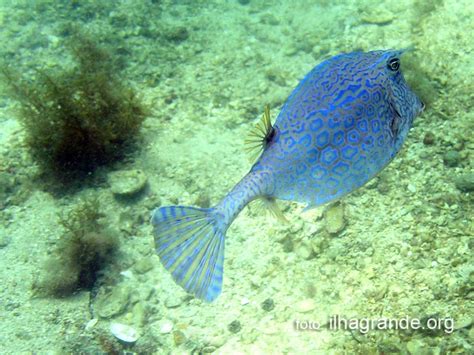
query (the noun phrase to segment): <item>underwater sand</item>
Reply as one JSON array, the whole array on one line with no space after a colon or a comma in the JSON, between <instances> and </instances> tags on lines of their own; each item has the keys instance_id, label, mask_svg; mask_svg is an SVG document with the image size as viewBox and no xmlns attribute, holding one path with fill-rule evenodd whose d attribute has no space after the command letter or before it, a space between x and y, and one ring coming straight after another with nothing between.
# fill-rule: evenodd
<instances>
[{"instance_id":1,"label":"underwater sand","mask_svg":"<svg viewBox=\"0 0 474 355\"><path fill-rule=\"evenodd\" d=\"M25 68L25 74L31 76L34 68L54 68L70 62L62 44L64 26L73 22L86 29L100 42L115 50L124 67L123 76L153 108L144 124L139 148L126 161L96 170L97 178L77 191L52 194L38 177L38 168L25 147L23 130L14 117L14 102L4 94L0 97L0 275L0 353L51 352L224 353L382 353L397 352L417 354L473 353L474 337L474 237L472 192L457 189L454 178L474 172L473 104L474 48L474 2L466 0L426 1L281 1L218 1L76 2L75 6L51 1L0 2L0 52L6 63ZM242 143L268 102L273 118L299 80L320 61L345 51L412 47L417 49L407 55L404 74L428 105L426 111L416 121L403 148L391 164L364 187L341 200L345 222L338 233L330 234L324 206L302 213L303 205L281 201L288 224L282 224L252 205L245 209L227 232L223 294L211 305L190 297L175 284L154 253L150 213L156 206L173 204L205 206L217 203L252 166ZM38 297L32 289L64 233L57 216L88 196L99 196L106 222L121 240L120 253L106 269L96 296L86 289L64 298ZM367 332L335 330L297 330L294 322L310 321L324 325L334 314L350 318L379 318L454 319L453 332L422 330L375 330ZM139 198L127 201L115 199L106 176L113 170L142 169L148 178L148 188ZM120 343L110 332L112 322L131 325L141 337L133 344ZM442 159L448 151L459 151L459 162L449 167ZM428 131L435 136L432 144L423 143Z\"/></svg>"}]
</instances>

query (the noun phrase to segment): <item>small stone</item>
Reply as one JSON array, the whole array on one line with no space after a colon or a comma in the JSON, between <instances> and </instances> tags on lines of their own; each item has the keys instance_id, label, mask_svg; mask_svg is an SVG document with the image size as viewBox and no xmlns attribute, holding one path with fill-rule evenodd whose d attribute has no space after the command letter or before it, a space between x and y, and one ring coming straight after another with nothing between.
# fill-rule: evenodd
<instances>
[{"instance_id":1,"label":"small stone","mask_svg":"<svg viewBox=\"0 0 474 355\"><path fill-rule=\"evenodd\" d=\"M225 338L223 333L219 333L221 334L213 336L210 338L206 339L206 342L208 346L213 346L211 347L219 348L225 344L226 342L226 338Z\"/></svg>"},{"instance_id":2,"label":"small stone","mask_svg":"<svg viewBox=\"0 0 474 355\"><path fill-rule=\"evenodd\" d=\"M0 249L3 248L4 248L8 245L10 241L10 237L5 234L1 233L0 234ZM0 232L2 232L1 229Z\"/></svg>"},{"instance_id":3,"label":"small stone","mask_svg":"<svg viewBox=\"0 0 474 355\"><path fill-rule=\"evenodd\" d=\"M471 342L474 342L474 327L473 327L469 330L468 335L468 336Z\"/></svg>"},{"instance_id":4,"label":"small stone","mask_svg":"<svg viewBox=\"0 0 474 355\"><path fill-rule=\"evenodd\" d=\"M86 323L85 330L85 331L89 331L93 328L94 328L97 323L98 323L98 319L96 318L94 318L90 320Z\"/></svg>"},{"instance_id":5,"label":"small stone","mask_svg":"<svg viewBox=\"0 0 474 355\"><path fill-rule=\"evenodd\" d=\"M174 296L174 295L167 298L164 303L167 308L176 308L180 306L183 302L183 298L182 297Z\"/></svg>"},{"instance_id":6,"label":"small stone","mask_svg":"<svg viewBox=\"0 0 474 355\"><path fill-rule=\"evenodd\" d=\"M179 26L168 31L165 36L168 41L170 41L178 43L185 41L189 36L189 32L186 27L180 26Z\"/></svg>"},{"instance_id":7,"label":"small stone","mask_svg":"<svg viewBox=\"0 0 474 355\"><path fill-rule=\"evenodd\" d=\"M295 251L298 256L302 259L307 260L311 259L314 255L312 245L308 242L305 241L298 244Z\"/></svg>"},{"instance_id":8,"label":"small stone","mask_svg":"<svg viewBox=\"0 0 474 355\"><path fill-rule=\"evenodd\" d=\"M137 325L142 326L145 324L147 316L147 312L143 303L139 302L138 302L133 306L132 311L132 318L133 324Z\"/></svg>"},{"instance_id":9,"label":"small stone","mask_svg":"<svg viewBox=\"0 0 474 355\"><path fill-rule=\"evenodd\" d=\"M380 25L386 25L390 23L394 20L395 16L393 13L384 7L378 7L376 8L371 8L366 11L362 16L362 21L366 23Z\"/></svg>"},{"instance_id":10,"label":"small stone","mask_svg":"<svg viewBox=\"0 0 474 355\"><path fill-rule=\"evenodd\" d=\"M153 264L150 258L144 258L140 260L134 265L134 270L139 274L144 274L149 271L153 269Z\"/></svg>"},{"instance_id":11,"label":"small stone","mask_svg":"<svg viewBox=\"0 0 474 355\"><path fill-rule=\"evenodd\" d=\"M95 307L99 316L103 318L110 318L114 316L118 315L124 312L128 305L130 297L130 292L129 288L117 286L107 293L103 292L98 294L95 303Z\"/></svg>"},{"instance_id":12,"label":"small stone","mask_svg":"<svg viewBox=\"0 0 474 355\"><path fill-rule=\"evenodd\" d=\"M415 339L411 339L413 340L408 341L406 346L409 353L412 354L421 354L421 353L426 347L426 346L421 340Z\"/></svg>"},{"instance_id":13,"label":"small stone","mask_svg":"<svg viewBox=\"0 0 474 355\"><path fill-rule=\"evenodd\" d=\"M268 312L274 309L275 305L274 306L274 302L272 298L267 298L262 304L262 309Z\"/></svg>"},{"instance_id":14,"label":"small stone","mask_svg":"<svg viewBox=\"0 0 474 355\"><path fill-rule=\"evenodd\" d=\"M471 326L473 323L473 319L472 317L468 315L465 315L456 320L455 325L455 329L457 330L471 327Z\"/></svg>"},{"instance_id":15,"label":"small stone","mask_svg":"<svg viewBox=\"0 0 474 355\"><path fill-rule=\"evenodd\" d=\"M110 327L110 330L113 335L118 339L126 343L133 343L137 341L139 337L139 335L137 331L132 327L128 325L120 323L112 323Z\"/></svg>"},{"instance_id":16,"label":"small stone","mask_svg":"<svg viewBox=\"0 0 474 355\"><path fill-rule=\"evenodd\" d=\"M228 330L232 333L238 333L241 329L241 323L237 320L233 320L228 326Z\"/></svg>"},{"instance_id":17,"label":"small stone","mask_svg":"<svg viewBox=\"0 0 474 355\"><path fill-rule=\"evenodd\" d=\"M144 172L137 169L127 170L117 171L109 173L108 178L109 183L111 187L112 192L117 195L123 197L129 197L134 195L138 193L144 189L147 183L147 178Z\"/></svg>"},{"instance_id":18,"label":"small stone","mask_svg":"<svg viewBox=\"0 0 474 355\"><path fill-rule=\"evenodd\" d=\"M170 334L173 329L173 324L171 321L167 320L162 320L158 322L158 328L160 333L163 334Z\"/></svg>"},{"instance_id":19,"label":"small stone","mask_svg":"<svg viewBox=\"0 0 474 355\"><path fill-rule=\"evenodd\" d=\"M185 343L187 339L185 335L182 331L178 330L174 330L176 331L173 331L173 335L174 343L176 346L180 346L180 345Z\"/></svg>"},{"instance_id":20,"label":"small stone","mask_svg":"<svg viewBox=\"0 0 474 355\"><path fill-rule=\"evenodd\" d=\"M454 180L455 185L459 190L463 192L467 192L474 191L474 173L468 173L456 177Z\"/></svg>"},{"instance_id":21,"label":"small stone","mask_svg":"<svg viewBox=\"0 0 474 355\"><path fill-rule=\"evenodd\" d=\"M429 132L427 132L424 137L423 139L423 143L426 145L433 145L435 142L435 137L433 133Z\"/></svg>"},{"instance_id":22,"label":"small stone","mask_svg":"<svg viewBox=\"0 0 474 355\"><path fill-rule=\"evenodd\" d=\"M461 156L459 152L454 150L453 150L446 152L443 157L443 161L446 166L449 167L456 167L459 163L461 159Z\"/></svg>"},{"instance_id":23,"label":"small stone","mask_svg":"<svg viewBox=\"0 0 474 355\"><path fill-rule=\"evenodd\" d=\"M316 304L313 299L305 299L295 304L295 310L300 313L306 313L311 311L315 309L316 308Z\"/></svg>"},{"instance_id":24,"label":"small stone","mask_svg":"<svg viewBox=\"0 0 474 355\"><path fill-rule=\"evenodd\" d=\"M344 215L344 205L338 202L333 204L326 209L324 213L325 228L329 234L337 234L341 232L345 227L346 223Z\"/></svg>"}]
</instances>

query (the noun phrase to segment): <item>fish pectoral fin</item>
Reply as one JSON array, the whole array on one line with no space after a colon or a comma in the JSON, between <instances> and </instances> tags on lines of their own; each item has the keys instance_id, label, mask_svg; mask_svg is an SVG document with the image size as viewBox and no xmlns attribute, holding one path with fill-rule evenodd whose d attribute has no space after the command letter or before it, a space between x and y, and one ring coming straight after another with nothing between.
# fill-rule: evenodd
<instances>
[{"instance_id":1,"label":"fish pectoral fin","mask_svg":"<svg viewBox=\"0 0 474 355\"><path fill-rule=\"evenodd\" d=\"M261 119L256 125L249 133L247 137L244 142L246 152L250 154L250 158L253 162L266 147L271 139L274 133L274 129L271 122L270 113L270 109L269 105L266 105Z\"/></svg>"},{"instance_id":2,"label":"fish pectoral fin","mask_svg":"<svg viewBox=\"0 0 474 355\"><path fill-rule=\"evenodd\" d=\"M271 197L262 197L261 200L263 204L263 205L270 213L273 216L280 222L285 223L289 223L289 221L288 221L279 207L275 198Z\"/></svg>"}]
</instances>

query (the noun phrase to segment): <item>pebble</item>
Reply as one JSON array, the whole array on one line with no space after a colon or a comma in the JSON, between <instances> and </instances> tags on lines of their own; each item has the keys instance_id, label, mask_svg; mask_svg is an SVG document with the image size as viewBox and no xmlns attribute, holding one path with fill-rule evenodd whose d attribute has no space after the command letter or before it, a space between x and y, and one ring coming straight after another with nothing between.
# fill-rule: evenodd
<instances>
[{"instance_id":1,"label":"pebble","mask_svg":"<svg viewBox=\"0 0 474 355\"><path fill-rule=\"evenodd\" d=\"M468 336L471 342L474 342L474 327L472 327L469 331Z\"/></svg>"},{"instance_id":2,"label":"pebble","mask_svg":"<svg viewBox=\"0 0 474 355\"><path fill-rule=\"evenodd\" d=\"M139 274L144 274L149 271L152 270L154 265L150 259L151 258L144 258L140 260L134 265L134 270Z\"/></svg>"},{"instance_id":3,"label":"pebble","mask_svg":"<svg viewBox=\"0 0 474 355\"><path fill-rule=\"evenodd\" d=\"M444 164L448 167L456 167L459 163L461 160L461 155L458 151L452 150L450 150L443 155L443 160Z\"/></svg>"},{"instance_id":4,"label":"pebble","mask_svg":"<svg viewBox=\"0 0 474 355\"><path fill-rule=\"evenodd\" d=\"M207 346L203 348L202 349L202 353L214 353L217 349L216 347L212 346Z\"/></svg>"},{"instance_id":5,"label":"pebble","mask_svg":"<svg viewBox=\"0 0 474 355\"><path fill-rule=\"evenodd\" d=\"M170 29L166 34L165 32L165 36L168 41L179 43L185 41L189 36L189 32L187 28L183 26L178 26L178 27Z\"/></svg>"},{"instance_id":6,"label":"pebble","mask_svg":"<svg viewBox=\"0 0 474 355\"><path fill-rule=\"evenodd\" d=\"M10 241L10 237L5 234L4 235L2 230L0 230L0 249L3 248L4 248L8 245Z\"/></svg>"},{"instance_id":7,"label":"pebble","mask_svg":"<svg viewBox=\"0 0 474 355\"><path fill-rule=\"evenodd\" d=\"M329 234L337 234L341 232L345 227L346 223L344 213L344 208L343 204L339 203L334 203L325 210L324 215L325 228Z\"/></svg>"},{"instance_id":8,"label":"pebble","mask_svg":"<svg viewBox=\"0 0 474 355\"><path fill-rule=\"evenodd\" d=\"M311 245L309 242L302 242L298 244L295 251L298 256L302 259L307 260L311 259L314 255L312 246Z\"/></svg>"},{"instance_id":9,"label":"pebble","mask_svg":"<svg viewBox=\"0 0 474 355\"><path fill-rule=\"evenodd\" d=\"M474 173L469 173L457 176L454 180L455 185L458 189L459 190L463 192L467 192L474 191Z\"/></svg>"},{"instance_id":10,"label":"pebble","mask_svg":"<svg viewBox=\"0 0 474 355\"><path fill-rule=\"evenodd\" d=\"M182 297L174 296L169 296L165 301L164 303L167 308L176 308L180 306L183 302L183 298Z\"/></svg>"},{"instance_id":11,"label":"pebble","mask_svg":"<svg viewBox=\"0 0 474 355\"><path fill-rule=\"evenodd\" d=\"M295 304L295 310L300 313L306 313L312 311L316 308L316 304L313 299L305 299L301 301L300 301Z\"/></svg>"},{"instance_id":12,"label":"pebble","mask_svg":"<svg viewBox=\"0 0 474 355\"><path fill-rule=\"evenodd\" d=\"M117 171L109 173L108 178L109 183L111 187L112 192L118 196L127 197L133 196L139 192L144 189L147 183L147 177L143 171L136 169L131 170L127 170Z\"/></svg>"},{"instance_id":13,"label":"pebble","mask_svg":"<svg viewBox=\"0 0 474 355\"><path fill-rule=\"evenodd\" d=\"M107 293L99 293L96 300L95 304L95 308L99 316L103 318L110 318L114 316L118 315L124 312L128 305L130 297L130 292L129 288L117 286Z\"/></svg>"},{"instance_id":14,"label":"pebble","mask_svg":"<svg viewBox=\"0 0 474 355\"><path fill-rule=\"evenodd\" d=\"M242 297L241 304L242 305L246 305L250 303L250 300L248 298L244 297L243 299Z\"/></svg>"},{"instance_id":15,"label":"pebble","mask_svg":"<svg viewBox=\"0 0 474 355\"><path fill-rule=\"evenodd\" d=\"M180 346L180 345L185 343L187 339L185 335L182 331L178 330L174 330L176 331L173 331L173 337L174 343L176 346Z\"/></svg>"},{"instance_id":16,"label":"pebble","mask_svg":"<svg viewBox=\"0 0 474 355\"><path fill-rule=\"evenodd\" d=\"M390 23L394 20L395 16L392 12L387 9L383 7L380 7L376 8L372 8L366 11L362 16L362 21L366 23L380 25L385 25Z\"/></svg>"},{"instance_id":17,"label":"pebble","mask_svg":"<svg viewBox=\"0 0 474 355\"><path fill-rule=\"evenodd\" d=\"M237 320L233 320L228 326L228 330L232 333L238 333L241 329L241 323Z\"/></svg>"},{"instance_id":18,"label":"pebble","mask_svg":"<svg viewBox=\"0 0 474 355\"><path fill-rule=\"evenodd\" d=\"M427 132L424 137L423 140L424 145L433 145L435 142L435 137L433 133L431 132Z\"/></svg>"},{"instance_id":19,"label":"pebble","mask_svg":"<svg viewBox=\"0 0 474 355\"><path fill-rule=\"evenodd\" d=\"M173 324L171 321L167 320L162 320L158 322L158 328L160 333L163 334L170 334L173 329Z\"/></svg>"},{"instance_id":20,"label":"pebble","mask_svg":"<svg viewBox=\"0 0 474 355\"><path fill-rule=\"evenodd\" d=\"M261 304L262 309L268 312L274 309L275 305L274 306L274 302L272 298L268 298Z\"/></svg>"},{"instance_id":21,"label":"pebble","mask_svg":"<svg viewBox=\"0 0 474 355\"><path fill-rule=\"evenodd\" d=\"M415 339L411 339L413 340L408 341L406 346L409 353L412 354L421 354L421 353L426 347L426 346L421 340Z\"/></svg>"},{"instance_id":22,"label":"pebble","mask_svg":"<svg viewBox=\"0 0 474 355\"><path fill-rule=\"evenodd\" d=\"M93 328L94 328L97 323L98 323L98 319L96 318L94 318L90 320L86 323L85 330L85 331L89 331Z\"/></svg>"},{"instance_id":23,"label":"pebble","mask_svg":"<svg viewBox=\"0 0 474 355\"><path fill-rule=\"evenodd\" d=\"M139 337L139 335L137 331L132 327L128 325L120 323L115 323L115 322L110 325L110 330L113 335L118 339L126 343L133 343L137 341Z\"/></svg>"}]
</instances>

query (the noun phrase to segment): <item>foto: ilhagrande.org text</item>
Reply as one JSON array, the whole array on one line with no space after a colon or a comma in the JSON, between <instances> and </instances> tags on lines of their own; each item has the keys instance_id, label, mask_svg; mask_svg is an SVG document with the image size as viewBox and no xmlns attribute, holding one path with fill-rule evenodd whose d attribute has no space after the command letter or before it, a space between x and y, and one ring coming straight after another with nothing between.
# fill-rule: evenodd
<instances>
[{"instance_id":1,"label":"foto: ilhagrande.org text","mask_svg":"<svg viewBox=\"0 0 474 355\"><path fill-rule=\"evenodd\" d=\"M407 316L400 318L388 318L384 317L376 319L362 318L346 318L338 315L330 316L327 322L323 323L317 321L305 320L294 320L294 326L295 330L302 331L316 331L324 329L335 330L357 330L361 333L365 334L372 330L404 330L411 329L415 330L420 329L441 330L448 334L452 333L454 329L454 322L453 318L429 318L421 320L417 318L410 318Z\"/></svg>"}]
</instances>

